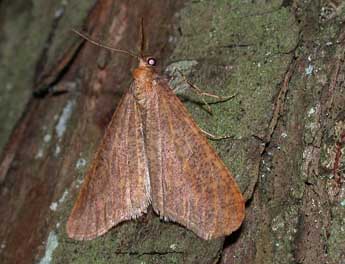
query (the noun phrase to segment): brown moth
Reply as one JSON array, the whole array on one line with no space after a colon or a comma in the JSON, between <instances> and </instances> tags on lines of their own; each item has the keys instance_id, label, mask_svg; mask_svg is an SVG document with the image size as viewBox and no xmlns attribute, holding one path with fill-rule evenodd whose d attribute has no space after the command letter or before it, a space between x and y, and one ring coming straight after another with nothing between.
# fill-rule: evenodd
<instances>
[{"instance_id":1,"label":"brown moth","mask_svg":"<svg viewBox=\"0 0 345 264\"><path fill-rule=\"evenodd\" d=\"M106 131L102 141L87 173L80 192L67 223L67 233L70 238L81 240L93 239L105 233L114 226L123 221L137 218L146 213L149 206L161 217L178 223L193 231L202 239L212 239L228 235L239 228L244 218L245 203L241 193L233 177L192 118L183 104L173 92L165 79L160 76L155 69L156 61L153 57L139 56L126 51L116 49L100 44L77 32L81 36L94 44L114 51L126 53L139 59L139 65L132 73L134 80L119 104Z\"/></svg>"}]
</instances>

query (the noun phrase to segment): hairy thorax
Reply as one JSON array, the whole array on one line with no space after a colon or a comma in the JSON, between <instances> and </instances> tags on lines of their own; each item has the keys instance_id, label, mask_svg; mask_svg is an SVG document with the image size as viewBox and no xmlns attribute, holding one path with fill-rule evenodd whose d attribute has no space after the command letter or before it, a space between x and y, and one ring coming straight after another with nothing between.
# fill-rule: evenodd
<instances>
[{"instance_id":1,"label":"hairy thorax","mask_svg":"<svg viewBox=\"0 0 345 264\"><path fill-rule=\"evenodd\" d=\"M143 66L141 67L139 66L138 68L134 69L132 73L134 80L133 90L134 96L139 104L144 108L146 108L147 101L150 100L153 90L153 86L154 78L156 77L156 73L151 68Z\"/></svg>"}]
</instances>

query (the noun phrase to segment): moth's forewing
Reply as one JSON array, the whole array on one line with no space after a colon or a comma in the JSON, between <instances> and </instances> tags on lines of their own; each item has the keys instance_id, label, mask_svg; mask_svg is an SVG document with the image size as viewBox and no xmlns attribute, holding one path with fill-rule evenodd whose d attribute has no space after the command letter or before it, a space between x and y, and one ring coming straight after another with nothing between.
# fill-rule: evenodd
<instances>
[{"instance_id":1,"label":"moth's forewing","mask_svg":"<svg viewBox=\"0 0 345 264\"><path fill-rule=\"evenodd\" d=\"M103 234L116 224L125 220L136 218L146 212L150 199L148 168L145 150L143 134L143 129L140 111L132 93L132 89L129 89L116 110L106 131L103 139L85 177L81 190L67 223L67 233L70 238L81 240L85 240L92 239Z\"/></svg>"},{"instance_id":2,"label":"moth's forewing","mask_svg":"<svg viewBox=\"0 0 345 264\"><path fill-rule=\"evenodd\" d=\"M146 149L149 162L153 208L158 214L177 222L193 231L202 238L209 239L227 235L238 229L244 218L245 203L241 193L234 179L227 168L204 136L189 114L186 108L168 86L165 80L154 82L153 94L148 102L147 109L147 117L145 121Z\"/></svg>"}]
</instances>

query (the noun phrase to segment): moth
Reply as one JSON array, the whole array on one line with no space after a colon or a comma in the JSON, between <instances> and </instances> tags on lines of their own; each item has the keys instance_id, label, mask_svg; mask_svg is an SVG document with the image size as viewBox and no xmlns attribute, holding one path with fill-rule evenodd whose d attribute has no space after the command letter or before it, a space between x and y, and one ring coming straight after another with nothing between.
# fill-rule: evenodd
<instances>
[{"instance_id":1,"label":"moth","mask_svg":"<svg viewBox=\"0 0 345 264\"><path fill-rule=\"evenodd\" d=\"M184 105L174 93L165 78L161 77L156 69L156 59L149 56L137 55L130 52L109 47L96 42L81 33L75 32L92 43L116 52L121 52L138 58L139 66L132 71L133 81L118 106L105 133L104 137L87 172L79 194L68 220L66 229L69 237L78 240L90 240L102 235L121 222L137 218L146 213L149 206L162 218L178 223L194 232L204 240L213 239L228 235L239 228L244 218L245 204L241 193L233 177L192 118Z\"/></svg>"}]
</instances>

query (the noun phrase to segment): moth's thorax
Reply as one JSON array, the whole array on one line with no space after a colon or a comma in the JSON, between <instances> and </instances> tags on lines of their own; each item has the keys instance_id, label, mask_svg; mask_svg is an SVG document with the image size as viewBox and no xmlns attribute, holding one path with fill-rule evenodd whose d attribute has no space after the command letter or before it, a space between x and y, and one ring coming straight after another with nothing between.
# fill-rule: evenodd
<instances>
[{"instance_id":1,"label":"moth's thorax","mask_svg":"<svg viewBox=\"0 0 345 264\"><path fill-rule=\"evenodd\" d=\"M134 95L137 101L141 106L145 108L147 100L150 98L153 90L153 81L156 76L156 74L154 70L150 67L144 66L142 66L138 65L140 66L133 70L132 74L134 79L134 85L133 89Z\"/></svg>"},{"instance_id":2,"label":"moth's thorax","mask_svg":"<svg viewBox=\"0 0 345 264\"><path fill-rule=\"evenodd\" d=\"M134 79L138 84L141 83L148 81L152 81L153 77L155 74L154 70L152 68L144 66L140 67L140 66L133 70L132 74Z\"/></svg>"}]
</instances>

